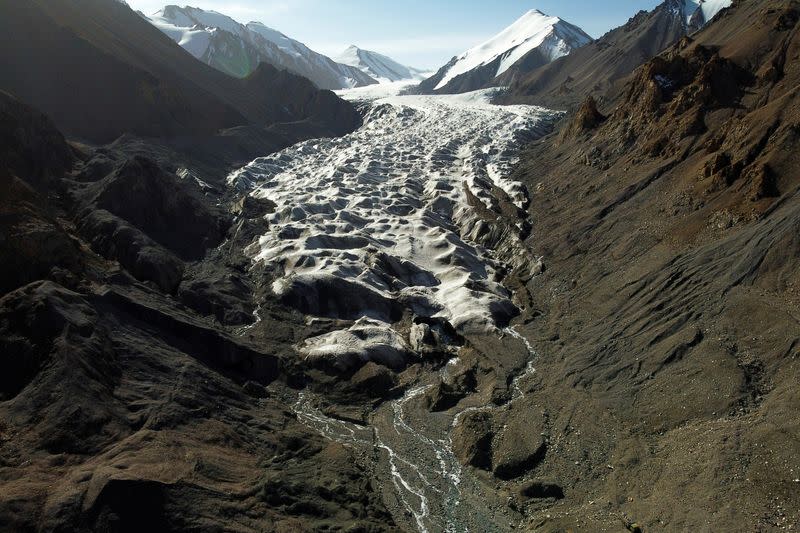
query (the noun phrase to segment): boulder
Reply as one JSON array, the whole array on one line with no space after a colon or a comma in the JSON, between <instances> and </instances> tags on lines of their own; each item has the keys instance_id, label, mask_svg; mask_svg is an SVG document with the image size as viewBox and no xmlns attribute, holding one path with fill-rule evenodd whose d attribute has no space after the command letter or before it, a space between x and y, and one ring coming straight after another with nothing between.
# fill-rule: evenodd
<instances>
[{"instance_id":1,"label":"boulder","mask_svg":"<svg viewBox=\"0 0 800 533\"><path fill-rule=\"evenodd\" d=\"M525 413L515 412L513 416L507 417L505 425L498 430L493 442L492 465L493 474L501 479L514 479L522 476L535 468L545 457L547 450L547 442L544 432L543 418L539 412Z\"/></svg>"},{"instance_id":2,"label":"boulder","mask_svg":"<svg viewBox=\"0 0 800 533\"><path fill-rule=\"evenodd\" d=\"M397 375L392 371L386 367L370 361L361 368L351 379L351 383L356 389L365 393L372 397L382 398L388 396L391 391L397 386L398 380Z\"/></svg>"},{"instance_id":3,"label":"boulder","mask_svg":"<svg viewBox=\"0 0 800 533\"><path fill-rule=\"evenodd\" d=\"M492 428L493 422L491 413L483 411L474 411L463 414L454 428L451 435L453 452L460 463L464 465L468 465L485 470L492 470L492 442L494 435Z\"/></svg>"}]
</instances>

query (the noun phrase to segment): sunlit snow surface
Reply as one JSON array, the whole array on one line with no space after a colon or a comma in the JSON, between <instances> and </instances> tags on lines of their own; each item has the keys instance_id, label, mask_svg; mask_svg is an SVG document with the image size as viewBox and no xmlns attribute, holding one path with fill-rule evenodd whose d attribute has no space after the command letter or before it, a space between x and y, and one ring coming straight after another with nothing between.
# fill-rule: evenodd
<instances>
[{"instance_id":1,"label":"sunlit snow surface","mask_svg":"<svg viewBox=\"0 0 800 533\"><path fill-rule=\"evenodd\" d=\"M334 92L339 96L347 100L356 101L373 101L398 95L404 91L419 84L419 80L408 79L391 82L385 81L381 83L362 87L340 90Z\"/></svg>"},{"instance_id":2,"label":"sunlit snow surface","mask_svg":"<svg viewBox=\"0 0 800 533\"><path fill-rule=\"evenodd\" d=\"M275 294L306 305L305 312L351 319L365 317L389 327L398 310L409 310L418 316L441 317L462 331L491 331L516 311L501 281L491 252L476 244L474 238L484 229L467 202L466 189L488 206L492 186L500 187L522 204L526 197L523 187L506 179L520 147L522 135L528 139L547 132L556 114L534 106L495 106L488 103L492 90L451 96L390 96L373 100L362 128L342 138L307 141L253 162L229 176L229 184L277 204L276 212L266 216L271 228L246 250L254 262L267 262L282 273L272 285ZM330 356L338 356L336 338L309 340L308 355L321 356L325 346L333 346ZM396 349L403 342L392 337L386 348ZM363 359L376 352L373 345L363 352ZM337 336L353 341L354 336L343 332ZM344 95L360 99L360 90Z\"/></svg>"}]
</instances>

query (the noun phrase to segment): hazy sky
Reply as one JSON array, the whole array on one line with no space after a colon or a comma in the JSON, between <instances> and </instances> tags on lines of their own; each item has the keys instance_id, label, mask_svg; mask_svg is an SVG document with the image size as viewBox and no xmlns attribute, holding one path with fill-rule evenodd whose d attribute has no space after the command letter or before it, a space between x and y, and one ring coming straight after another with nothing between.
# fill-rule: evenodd
<instances>
[{"instance_id":1,"label":"hazy sky","mask_svg":"<svg viewBox=\"0 0 800 533\"><path fill-rule=\"evenodd\" d=\"M639 10L654 8L662 0L183 0L193 6L218 11L242 22L259 21L303 42L317 51L334 57L350 44L387 54L400 62L414 67L436 69L461 52L486 40L513 22L528 10L536 8L549 15L557 16L581 27L594 38L622 24ZM165 6L165 0L126 0L134 8L150 14Z\"/></svg>"}]
</instances>

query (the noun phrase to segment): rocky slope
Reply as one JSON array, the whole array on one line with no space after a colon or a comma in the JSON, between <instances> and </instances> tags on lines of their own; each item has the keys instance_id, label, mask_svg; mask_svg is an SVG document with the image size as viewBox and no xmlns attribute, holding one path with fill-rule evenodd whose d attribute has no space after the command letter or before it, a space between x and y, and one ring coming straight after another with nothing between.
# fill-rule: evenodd
<instances>
[{"instance_id":1,"label":"rocky slope","mask_svg":"<svg viewBox=\"0 0 800 533\"><path fill-rule=\"evenodd\" d=\"M146 19L201 61L231 76L246 77L254 71L260 63L265 62L279 69L288 71L311 80L318 88L332 90L366 86L378 82L360 69L346 64L338 63L277 31L259 22L240 23L222 14L197 8L170 5Z\"/></svg>"},{"instance_id":2,"label":"rocky slope","mask_svg":"<svg viewBox=\"0 0 800 533\"><path fill-rule=\"evenodd\" d=\"M623 79L644 62L676 42L682 37L699 29L722 8L730 4L729 0L706 2L700 8L695 0L666 0L650 12L641 11L621 27L614 29L595 41L549 64L509 70L498 78L497 84L511 87L509 93L501 101L505 103L531 103L558 108L575 108L589 95L599 99L605 97L608 92L618 89ZM520 64L528 63L525 58Z\"/></svg>"},{"instance_id":3,"label":"rocky slope","mask_svg":"<svg viewBox=\"0 0 800 533\"><path fill-rule=\"evenodd\" d=\"M450 94L467 92L487 87L499 86L496 79L508 71L531 70L551 62L590 42L591 38L579 28L556 17L550 17L537 10L531 10L493 38L473 48L454 58L431 77L423 81L413 92L419 94Z\"/></svg>"},{"instance_id":4,"label":"rocky slope","mask_svg":"<svg viewBox=\"0 0 800 533\"><path fill-rule=\"evenodd\" d=\"M635 71L616 98L598 109L588 101L560 132L530 147L515 175L534 192L530 213L534 221L530 246L544 257L545 272L522 285L531 309L522 332L534 338L538 383L525 402L526 413L545 412L547 450L526 472L540 494L553 485L563 490L547 507L527 504L530 526L539 531L617 531L624 527L646 531L778 531L795 529L799 523L797 386L800 331L798 317L800 174L792 156L797 150L800 3L793 0L738 1L703 31L684 40ZM487 435L487 422L473 421L476 444ZM496 454L502 445L494 439L482 447Z\"/></svg>"}]
</instances>

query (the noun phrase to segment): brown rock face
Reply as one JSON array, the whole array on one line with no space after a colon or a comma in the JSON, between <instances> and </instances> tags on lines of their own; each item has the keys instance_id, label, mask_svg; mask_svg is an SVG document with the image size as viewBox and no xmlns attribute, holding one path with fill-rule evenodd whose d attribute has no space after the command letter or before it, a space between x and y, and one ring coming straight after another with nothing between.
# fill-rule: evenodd
<instances>
[{"instance_id":1,"label":"brown rock face","mask_svg":"<svg viewBox=\"0 0 800 533\"><path fill-rule=\"evenodd\" d=\"M379 398L388 396L397 384L397 377L395 373L386 367L382 366L370 361L358 370L351 379L352 385L358 390L367 393L369 396Z\"/></svg>"},{"instance_id":2,"label":"brown rock face","mask_svg":"<svg viewBox=\"0 0 800 533\"><path fill-rule=\"evenodd\" d=\"M478 411L465 414L452 432L453 452L461 463L485 470L492 470L492 441L494 436L493 431L491 413Z\"/></svg>"}]
</instances>

